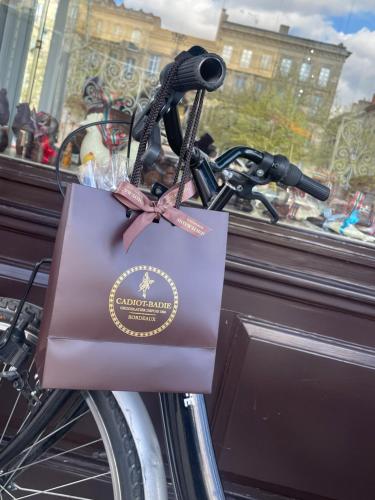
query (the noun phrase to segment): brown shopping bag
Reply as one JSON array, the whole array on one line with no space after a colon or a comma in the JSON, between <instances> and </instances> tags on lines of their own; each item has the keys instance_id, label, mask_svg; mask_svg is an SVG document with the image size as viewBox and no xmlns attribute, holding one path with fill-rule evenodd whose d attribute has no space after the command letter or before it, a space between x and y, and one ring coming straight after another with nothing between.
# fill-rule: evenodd
<instances>
[{"instance_id":1,"label":"brown shopping bag","mask_svg":"<svg viewBox=\"0 0 375 500\"><path fill-rule=\"evenodd\" d=\"M37 356L37 366L43 388L100 389L139 391L209 393L212 385L224 273L228 219L228 214L181 206L181 202L188 200L195 192L189 170L190 160L203 101L204 91L197 92L188 121L175 179L177 183L156 201L152 201L138 189L144 164L155 152L148 145L157 130L157 119L167 100L179 65L193 56L186 52L177 56L155 98L146 119L130 183L123 181L114 193L77 185L68 186L56 242ZM133 215L128 218L129 209Z\"/></svg>"},{"instance_id":2,"label":"brown shopping bag","mask_svg":"<svg viewBox=\"0 0 375 500\"><path fill-rule=\"evenodd\" d=\"M126 218L125 208L111 193L79 185L69 185L55 247L36 363L43 387L52 388L127 390L137 391L210 393L212 383L224 273L228 217L227 213L184 207L179 210L187 219L196 221L210 229L204 236L196 237L161 217L158 223L151 222L137 235L126 253L122 234L134 221Z\"/></svg>"}]
</instances>

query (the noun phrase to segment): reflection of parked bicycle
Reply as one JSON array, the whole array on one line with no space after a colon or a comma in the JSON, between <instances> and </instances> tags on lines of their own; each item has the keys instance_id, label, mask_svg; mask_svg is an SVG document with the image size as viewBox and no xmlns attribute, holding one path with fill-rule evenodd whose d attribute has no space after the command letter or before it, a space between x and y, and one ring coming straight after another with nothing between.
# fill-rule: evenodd
<instances>
[{"instance_id":1,"label":"reflection of parked bicycle","mask_svg":"<svg viewBox=\"0 0 375 500\"><path fill-rule=\"evenodd\" d=\"M166 500L168 495L162 454L151 420L139 394L123 392L52 390L42 390L35 372L34 355L42 312L40 308L26 302L0 298L0 397L2 409L0 423L0 499L38 498ZM222 210L235 193L248 200L255 199L262 202L275 221L278 215L265 196L253 191L254 186L276 181L296 187L320 199L326 199L329 193L328 189L305 176L283 156L260 152L248 147L237 147L226 152L214 161L195 147L191 164L192 172L203 206L212 210ZM203 396L194 394L159 394L165 439L174 490L179 500L211 500L224 498L211 441ZM207 56L196 63L197 81L192 81L192 88L211 86L213 81L220 78L223 69L218 58ZM180 154L182 136L176 111L177 99L159 118L163 118L169 143L175 153ZM251 160L251 168L239 173L229 167L237 157ZM226 183L220 188L215 178L214 172L225 172ZM152 189L154 196L160 196L165 188L160 184L155 184ZM30 279L30 286L42 262L35 269ZM180 99L189 88L185 84Z\"/></svg>"}]
</instances>

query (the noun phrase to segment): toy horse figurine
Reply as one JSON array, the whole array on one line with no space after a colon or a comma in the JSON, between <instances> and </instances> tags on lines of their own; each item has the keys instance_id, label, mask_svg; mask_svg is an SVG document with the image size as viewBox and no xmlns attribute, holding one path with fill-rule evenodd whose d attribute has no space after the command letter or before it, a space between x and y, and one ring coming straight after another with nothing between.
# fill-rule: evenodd
<instances>
[{"instance_id":1,"label":"toy horse figurine","mask_svg":"<svg viewBox=\"0 0 375 500\"><path fill-rule=\"evenodd\" d=\"M7 92L4 88L0 90L0 152L3 152L8 146L8 133L9 111L9 104L7 96Z\"/></svg>"},{"instance_id":2,"label":"toy horse figurine","mask_svg":"<svg viewBox=\"0 0 375 500\"><path fill-rule=\"evenodd\" d=\"M58 121L48 113L43 112L35 113L35 128L34 137L33 160L45 164L53 164L55 158L57 153L53 145L56 142L58 129Z\"/></svg>"}]
</instances>

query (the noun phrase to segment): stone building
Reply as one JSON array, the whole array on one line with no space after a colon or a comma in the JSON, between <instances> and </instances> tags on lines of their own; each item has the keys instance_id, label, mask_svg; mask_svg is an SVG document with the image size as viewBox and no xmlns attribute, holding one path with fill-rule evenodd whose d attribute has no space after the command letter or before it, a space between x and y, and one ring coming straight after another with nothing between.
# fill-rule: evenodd
<instances>
[{"instance_id":1,"label":"stone building","mask_svg":"<svg viewBox=\"0 0 375 500\"><path fill-rule=\"evenodd\" d=\"M335 45L307 39L289 34L289 26L281 25L278 33L271 31L230 22L224 10L221 16L216 43L217 49L225 58L229 71L226 84L240 90L247 86L251 86L258 92L265 90L271 83L279 93L287 85L292 87L296 98L298 98L312 121L316 120L321 122L327 119L332 106L343 65L350 53L342 44Z\"/></svg>"},{"instance_id":2,"label":"stone building","mask_svg":"<svg viewBox=\"0 0 375 500\"><path fill-rule=\"evenodd\" d=\"M94 0L88 13L88 6L80 2L75 31L83 37L91 36L95 41L91 48L107 58L107 68L109 61L113 66L118 65L116 74L126 85L130 92L139 91L141 79L146 86L152 76L156 77L163 66L180 51L192 45L203 45L207 50L221 54L225 60L229 71L225 85L238 91L248 88L260 93L272 85L277 92L283 92L284 87L292 87L296 98L306 111L311 121L322 123L327 119L332 106L343 64L350 53L342 44L337 45L319 42L291 35L288 26L281 25L278 32L243 25L229 21L226 11L222 10L215 40L209 40L188 36L162 28L161 19L152 14L116 6L113 0ZM81 62L77 61L76 68L87 66L90 59L82 48L79 54ZM92 53L91 60L96 59Z\"/></svg>"}]
</instances>

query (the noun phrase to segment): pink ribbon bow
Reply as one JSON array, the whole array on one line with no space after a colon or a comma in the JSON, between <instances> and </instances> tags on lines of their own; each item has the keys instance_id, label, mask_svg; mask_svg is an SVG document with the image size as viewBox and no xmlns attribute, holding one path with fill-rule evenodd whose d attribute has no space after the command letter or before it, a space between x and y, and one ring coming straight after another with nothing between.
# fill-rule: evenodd
<instances>
[{"instance_id":1,"label":"pink ribbon bow","mask_svg":"<svg viewBox=\"0 0 375 500\"><path fill-rule=\"evenodd\" d=\"M113 194L118 201L127 207L132 210L142 211L124 232L123 237L124 246L127 251L134 240L155 218L159 219L162 217L169 221L176 226L197 237L203 236L211 229L188 215L180 209L175 208L176 198L179 186L177 185L171 188L163 194L157 202L152 201L139 189L127 181L123 181ZM192 181L188 181L185 185L182 200L185 201L192 197L195 193L195 188Z\"/></svg>"}]
</instances>

